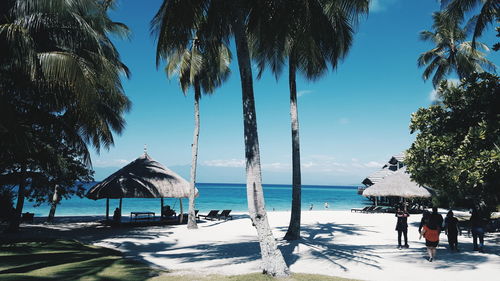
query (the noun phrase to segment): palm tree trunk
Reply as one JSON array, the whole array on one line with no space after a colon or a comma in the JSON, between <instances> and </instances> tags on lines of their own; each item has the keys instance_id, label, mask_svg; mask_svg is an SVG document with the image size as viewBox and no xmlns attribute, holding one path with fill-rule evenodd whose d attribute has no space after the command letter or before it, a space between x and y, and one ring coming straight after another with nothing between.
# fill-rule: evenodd
<instances>
[{"instance_id":1,"label":"palm tree trunk","mask_svg":"<svg viewBox=\"0 0 500 281\"><path fill-rule=\"evenodd\" d=\"M188 229L198 229L195 215L195 194L196 172L197 166L198 148L199 130L200 126L199 113L199 100L201 96L201 92L200 85L198 79L195 79L194 86L195 93L194 102L194 114L195 124L193 137L192 152L192 159L190 179L190 193L189 198L188 219L188 223L187 225Z\"/></svg>"},{"instance_id":2,"label":"palm tree trunk","mask_svg":"<svg viewBox=\"0 0 500 281\"><path fill-rule=\"evenodd\" d=\"M47 223L51 223L53 220L54 219L57 206L60 200L58 189L58 185L56 184L54 187L54 191L51 202L51 207L46 221Z\"/></svg>"},{"instance_id":3,"label":"palm tree trunk","mask_svg":"<svg viewBox=\"0 0 500 281\"><path fill-rule=\"evenodd\" d=\"M18 196L15 213L11 219L9 226L7 230L9 232L17 232L19 229L24 202L25 197L26 179L26 169L23 165L23 167L21 167L19 187L18 190Z\"/></svg>"},{"instance_id":4,"label":"palm tree trunk","mask_svg":"<svg viewBox=\"0 0 500 281\"><path fill-rule=\"evenodd\" d=\"M237 17L234 22L233 30L235 35L238 63L240 74L242 89L242 94L244 125L245 153L246 161L247 191L247 198L250 218L257 231L261 251L263 272L273 276L288 276L289 272L288 268L281 253L277 247L277 244L270 228L264 204L264 198L262 186L260 158L256 117L256 113L254 100L253 85L248 43L244 26L245 16L244 9L236 9Z\"/></svg>"},{"instance_id":5,"label":"palm tree trunk","mask_svg":"<svg viewBox=\"0 0 500 281\"><path fill-rule=\"evenodd\" d=\"M289 227L284 239L289 240L295 240L300 239L301 211L301 178L300 155L299 124L298 117L296 82L296 67L293 52L289 58L289 76L290 98L291 134L292 132L292 202L291 215Z\"/></svg>"}]
</instances>

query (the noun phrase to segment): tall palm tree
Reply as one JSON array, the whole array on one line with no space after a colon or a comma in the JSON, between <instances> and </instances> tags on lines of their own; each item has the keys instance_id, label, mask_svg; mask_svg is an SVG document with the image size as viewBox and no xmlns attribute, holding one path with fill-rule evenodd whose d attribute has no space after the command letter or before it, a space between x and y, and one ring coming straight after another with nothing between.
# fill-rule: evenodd
<instances>
[{"instance_id":1,"label":"tall palm tree","mask_svg":"<svg viewBox=\"0 0 500 281\"><path fill-rule=\"evenodd\" d=\"M289 228L284 238L288 240L295 240L300 238L301 205L301 184L299 126L297 103L296 76L297 71L303 74L307 79L316 80L328 70L328 63L334 70L337 66L339 61L345 57L352 43L354 28L360 16L368 13L369 0L344 0L340 1L330 0L312 0L296 1L277 1L267 2L267 9L274 12L271 16L263 19L259 25L252 26L252 49L258 63L261 75L267 64L278 78L286 59L288 57L288 64L290 99L291 132L292 138L292 208ZM267 27L273 25L273 30Z\"/></svg>"},{"instance_id":2,"label":"tall palm tree","mask_svg":"<svg viewBox=\"0 0 500 281\"><path fill-rule=\"evenodd\" d=\"M119 75L129 73L125 65L120 61L118 53L107 34L126 34L127 30L125 25L110 20L103 2L92 0L71 1L59 0L6 0L0 6L0 44L6 55L1 57L0 99L4 100L14 108L18 116L23 116L29 119L32 123L18 123L13 130L11 124L0 124L4 128L8 128L6 134L14 133L31 141L32 149L35 138L31 137L36 131L44 126L59 126L64 130L66 139L73 145L77 145L85 154L85 160L90 166L90 159L86 145L90 144L98 150L102 147L106 148L113 144L113 132L119 133L123 130L125 122L123 115L130 107L130 102L123 92ZM12 156L13 161L18 161L16 170L20 173L17 211L17 215L10 227L14 230L18 228L24 197L24 190L29 172L28 162L36 159L30 149L25 150L16 143L3 143L21 153ZM30 143L25 143L25 148L30 148ZM44 117L37 119L29 116ZM106 1L111 7L112 1Z\"/></svg>"},{"instance_id":3,"label":"tall palm tree","mask_svg":"<svg viewBox=\"0 0 500 281\"><path fill-rule=\"evenodd\" d=\"M198 152L198 143L200 127L199 108L199 101L202 95L202 89L205 94L210 94L228 78L230 73L229 65L231 61L231 53L225 44L213 44L213 42L203 42L197 37L193 38L190 48L184 49L180 49L169 52L170 56L163 58L168 61L165 70L169 79L177 75L179 79L179 84L185 95L190 87L194 87L194 114L195 124L193 136L192 153L192 160L190 178L190 190L187 229L196 229L197 227L195 212L195 191L196 175ZM162 58L162 52L158 51L158 52Z\"/></svg>"},{"instance_id":4,"label":"tall palm tree","mask_svg":"<svg viewBox=\"0 0 500 281\"><path fill-rule=\"evenodd\" d=\"M460 22L440 12L433 13L433 31L423 31L419 34L422 41L429 41L435 44L434 48L421 54L418 59L418 67L426 67L422 76L424 80L428 80L434 72L432 80L434 87L437 87L442 80L446 79L447 76L454 71L458 75L460 79L466 77L474 72L483 72L484 69L491 70L495 70L495 65L485 58L485 53L481 52L476 48L472 48L472 42L466 40L466 31L459 26ZM490 51L484 43L476 42L477 46L486 51Z\"/></svg>"},{"instance_id":5,"label":"tall palm tree","mask_svg":"<svg viewBox=\"0 0 500 281\"><path fill-rule=\"evenodd\" d=\"M488 25L492 24L496 21L500 21L500 2L497 0L441 0L441 6L446 14L456 19L463 19L465 14L466 13L479 7L479 13L470 18L467 25L469 28L473 28L473 38L472 36L473 47L475 47L476 40L480 37Z\"/></svg>"},{"instance_id":6,"label":"tall palm tree","mask_svg":"<svg viewBox=\"0 0 500 281\"><path fill-rule=\"evenodd\" d=\"M250 218L257 231L261 251L263 272L275 276L287 276L289 272L283 257L277 246L276 241L272 233L265 208L262 184L260 156L254 96L251 64L247 33L247 25L255 19L264 17L269 11L257 8L265 1L235 0L196 0L192 1L174 0L164 0L160 9L153 20L153 25L160 20L165 24L154 31L158 33L158 45L164 50L176 49L180 46L187 46L194 36L199 18L206 17L207 25L206 36L212 40L227 42L230 37L234 37L235 41L242 91L243 114L247 184L247 198Z\"/></svg>"}]
</instances>

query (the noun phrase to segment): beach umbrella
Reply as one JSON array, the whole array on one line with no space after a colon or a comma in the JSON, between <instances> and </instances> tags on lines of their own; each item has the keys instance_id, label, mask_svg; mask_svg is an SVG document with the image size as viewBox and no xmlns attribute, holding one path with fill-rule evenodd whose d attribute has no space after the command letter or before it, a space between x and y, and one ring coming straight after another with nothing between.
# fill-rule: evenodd
<instances>
[{"instance_id":1,"label":"beach umbrella","mask_svg":"<svg viewBox=\"0 0 500 281\"><path fill-rule=\"evenodd\" d=\"M146 152L130 163L114 173L90 189L86 196L87 198L95 200L106 198L107 204L106 217L109 218L109 199L120 199L120 211L121 209L121 198L162 198L162 206L163 204L163 198L188 198L190 191L190 183L177 174L153 159ZM198 196L198 191L195 187L196 196Z\"/></svg>"},{"instance_id":2,"label":"beach umbrella","mask_svg":"<svg viewBox=\"0 0 500 281\"><path fill-rule=\"evenodd\" d=\"M406 166L393 173L389 174L379 181L373 185L367 188L363 192L363 196L369 197L371 196L378 197L378 196L382 197L393 196L405 198L427 198L431 197L433 193L432 189L420 186L415 182L411 179L409 173L406 172Z\"/></svg>"}]
</instances>

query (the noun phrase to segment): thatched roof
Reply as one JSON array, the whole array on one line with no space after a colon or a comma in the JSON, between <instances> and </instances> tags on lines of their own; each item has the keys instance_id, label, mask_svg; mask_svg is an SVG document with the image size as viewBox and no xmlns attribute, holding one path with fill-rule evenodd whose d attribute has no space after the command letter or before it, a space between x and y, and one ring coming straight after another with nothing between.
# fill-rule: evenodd
<instances>
[{"instance_id":1,"label":"thatched roof","mask_svg":"<svg viewBox=\"0 0 500 281\"><path fill-rule=\"evenodd\" d=\"M400 154L394 155L393 155L389 161L390 164L394 164L393 165L398 163L399 162L404 162L405 158L405 152L401 152Z\"/></svg>"},{"instance_id":2,"label":"thatched roof","mask_svg":"<svg viewBox=\"0 0 500 281\"><path fill-rule=\"evenodd\" d=\"M190 185L189 182L150 157L146 152L143 155L111 175L89 190L87 197L94 200L106 198L189 198ZM199 191L196 188L196 197Z\"/></svg>"},{"instance_id":3,"label":"thatched roof","mask_svg":"<svg viewBox=\"0 0 500 281\"><path fill-rule=\"evenodd\" d=\"M366 185L372 185L376 183L381 181L385 177L394 173L395 172L384 167L384 169L377 171L372 174L363 180L362 183Z\"/></svg>"},{"instance_id":4,"label":"thatched roof","mask_svg":"<svg viewBox=\"0 0 500 281\"><path fill-rule=\"evenodd\" d=\"M431 189L420 186L410 178L410 175L406 172L406 168L403 168L387 176L378 182L371 186L367 188L363 191L363 196L394 196L407 198L420 197L431 197Z\"/></svg>"}]
</instances>

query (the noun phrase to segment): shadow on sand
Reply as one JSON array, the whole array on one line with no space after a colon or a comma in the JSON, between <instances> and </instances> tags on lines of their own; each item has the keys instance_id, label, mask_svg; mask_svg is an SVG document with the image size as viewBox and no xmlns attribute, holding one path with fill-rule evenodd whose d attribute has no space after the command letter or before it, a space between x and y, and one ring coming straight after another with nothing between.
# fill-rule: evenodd
<instances>
[{"instance_id":1,"label":"shadow on sand","mask_svg":"<svg viewBox=\"0 0 500 281\"><path fill-rule=\"evenodd\" d=\"M288 265L292 265L301 257L297 251L302 245L310 248L312 256L319 260L325 260L345 271L349 271L342 263L346 261L354 262L373 267L380 268L376 259L381 257L374 253L375 247L363 245L355 245L335 244L335 236L340 233L352 236L353 237L361 235L361 231L366 232L371 232L365 228L350 224L319 223L314 225L301 226L301 239L293 241L288 241L282 240L279 247L283 254ZM286 227L280 229L286 231Z\"/></svg>"}]
</instances>

